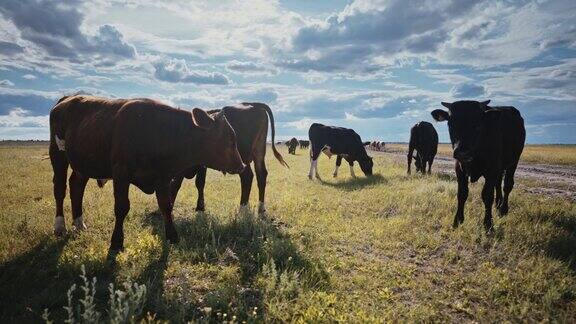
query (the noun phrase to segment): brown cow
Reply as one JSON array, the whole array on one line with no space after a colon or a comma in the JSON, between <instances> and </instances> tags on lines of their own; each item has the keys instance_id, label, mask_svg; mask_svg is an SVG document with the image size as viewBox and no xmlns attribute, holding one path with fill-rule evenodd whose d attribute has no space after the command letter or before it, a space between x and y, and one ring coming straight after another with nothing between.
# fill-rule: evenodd
<instances>
[{"instance_id":1,"label":"brown cow","mask_svg":"<svg viewBox=\"0 0 576 324\"><path fill-rule=\"evenodd\" d=\"M241 196L240 205L244 207L248 203L254 175L249 164L254 161L254 165L259 191L259 213L265 212L265 191L267 175L268 174L265 163L266 145L266 140L268 129L268 118L269 116L271 129L272 150L275 157L280 163L288 167L283 158L274 145L275 131L274 118L271 109L266 104L260 103L243 103L239 107L229 106L221 109L208 111L212 114L224 113L236 133L238 141L238 149L243 161L247 166L240 175L241 185ZM198 166L188 170L183 174L173 179L172 186L172 198L175 199L184 177L190 179L196 176L195 182L198 192L196 211L205 211L204 190L206 175L206 168L202 166Z\"/></svg>"},{"instance_id":2,"label":"brown cow","mask_svg":"<svg viewBox=\"0 0 576 324\"><path fill-rule=\"evenodd\" d=\"M172 221L172 200L170 196L170 183L172 178L192 166L201 164L216 169L233 173L240 173L245 167L237 150L235 134L223 113L212 117L202 110L195 108L192 112L176 109L150 99L121 99L111 100L90 96L76 95L61 99L50 112L50 147L49 152L54 173L54 194L56 202L55 234L60 235L66 231L63 213L63 201L65 196L68 165L73 169L69 180L73 222L75 229L85 229L82 217L82 201L85 187L89 178L102 179L113 178L115 223L110 250L122 249L124 240L123 227L124 219L129 210L129 185L133 184L148 194L156 193L158 204L164 218L166 237L172 243L178 242L178 236Z\"/></svg>"}]
</instances>

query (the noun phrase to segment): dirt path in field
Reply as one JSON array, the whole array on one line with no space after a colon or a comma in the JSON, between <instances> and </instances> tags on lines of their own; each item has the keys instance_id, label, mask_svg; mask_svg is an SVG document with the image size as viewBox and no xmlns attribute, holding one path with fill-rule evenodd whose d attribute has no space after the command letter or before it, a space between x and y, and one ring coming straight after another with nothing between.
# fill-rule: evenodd
<instances>
[{"instance_id":1,"label":"dirt path in field","mask_svg":"<svg viewBox=\"0 0 576 324\"><path fill-rule=\"evenodd\" d=\"M521 189L531 193L565 198L576 201L576 167L571 166L525 163L520 162L516 172L516 179L527 180L523 181L516 186ZM455 175L453 158L445 156L436 156L432 168L433 172L439 172L444 174ZM381 154L391 156L406 163L406 153L399 151L390 151L380 152L371 150L371 154Z\"/></svg>"}]
</instances>

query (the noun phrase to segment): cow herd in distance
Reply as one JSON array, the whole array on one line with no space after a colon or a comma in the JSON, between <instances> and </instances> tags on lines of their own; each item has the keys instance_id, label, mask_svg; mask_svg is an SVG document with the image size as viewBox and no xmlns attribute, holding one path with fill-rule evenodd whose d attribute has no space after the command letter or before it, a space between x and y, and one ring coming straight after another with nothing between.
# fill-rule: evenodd
<instances>
[{"instance_id":1,"label":"cow herd in distance","mask_svg":"<svg viewBox=\"0 0 576 324\"><path fill-rule=\"evenodd\" d=\"M88 179L96 179L101 188L107 180L113 180L115 222L109 251L123 250L124 240L124 220L130 208L129 186L134 185L147 194L155 194L164 222L166 239L172 244L180 241L173 220L173 205L183 180L194 178L198 194L196 211L205 211L204 191L207 168L233 174L239 174L241 187L240 207L247 206L255 172L259 195L258 213L266 212L265 195L268 172L265 161L267 145L268 123L271 129L271 148L276 160L285 167L290 168L275 146L284 142L275 142L275 125L272 110L264 103L245 103L206 111L195 107L191 111L174 108L155 100L143 98L131 99L109 99L85 95L73 95L62 97L50 111L50 139L49 154L53 170L53 185L56 210L54 233L59 236L66 232L63 203L66 193L68 167L72 170L68 180L70 193L73 230L85 230L82 202ZM492 231L492 207L494 200L501 215L508 213L508 198L514 184L514 174L525 143L524 122L518 110L513 107L489 107L489 101L458 101L453 103L441 102L447 110L437 109L431 112L433 119L439 122L447 121L455 162L455 170L458 182L457 205L453 226L456 227L464 221L464 206L468 196L468 182L475 182L481 177L486 178L481 196L485 206L484 226L488 233ZM309 127L308 140L291 139L285 143L289 154L295 154L297 147L310 150L310 179L319 178L317 162L321 152L330 157L336 154L335 178L343 158L347 161L353 178L355 161L366 176L372 176L374 163L366 148L376 151L384 150L385 142L363 142L358 134L352 129L314 123ZM423 121L411 127L407 163L407 173L411 174L411 164L414 157L417 172L430 173L438 145L438 134L431 123Z\"/></svg>"}]
</instances>

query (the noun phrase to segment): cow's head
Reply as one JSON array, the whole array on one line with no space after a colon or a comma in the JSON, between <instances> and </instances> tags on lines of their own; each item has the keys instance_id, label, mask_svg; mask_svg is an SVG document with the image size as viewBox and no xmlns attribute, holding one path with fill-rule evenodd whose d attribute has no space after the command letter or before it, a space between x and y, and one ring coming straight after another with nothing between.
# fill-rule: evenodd
<instances>
[{"instance_id":1,"label":"cow's head","mask_svg":"<svg viewBox=\"0 0 576 324\"><path fill-rule=\"evenodd\" d=\"M245 166L243 162L237 147L237 141L235 132L229 123L225 115L221 112L212 117L202 109L194 108L192 111L194 125L206 132L205 140L201 145L202 148L200 154L205 158L205 162L208 167L228 173L238 173L242 172Z\"/></svg>"},{"instance_id":2,"label":"cow's head","mask_svg":"<svg viewBox=\"0 0 576 324\"><path fill-rule=\"evenodd\" d=\"M453 148L453 155L455 159L465 164L471 163L482 143L483 133L489 126L492 120L499 117L500 111L489 109L488 105L490 100L482 102L474 101L459 101L452 103L441 102L441 104L449 110L437 109L431 112L432 117L437 121L447 121L451 141Z\"/></svg>"},{"instance_id":3,"label":"cow's head","mask_svg":"<svg viewBox=\"0 0 576 324\"><path fill-rule=\"evenodd\" d=\"M362 159L359 159L358 162L360 166L361 169L366 176L371 176L373 173L373 162L372 157L366 155L366 157Z\"/></svg>"}]
</instances>

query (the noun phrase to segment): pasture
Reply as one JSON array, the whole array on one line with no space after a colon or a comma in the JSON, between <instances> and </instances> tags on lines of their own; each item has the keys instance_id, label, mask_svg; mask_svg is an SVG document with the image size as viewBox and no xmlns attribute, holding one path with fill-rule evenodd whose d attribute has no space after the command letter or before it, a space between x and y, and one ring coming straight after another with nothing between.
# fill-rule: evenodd
<instances>
[{"instance_id":1,"label":"pasture","mask_svg":"<svg viewBox=\"0 0 576 324\"><path fill-rule=\"evenodd\" d=\"M254 213L257 202L257 188L254 180L251 198L252 210L238 211L240 189L239 178L210 170L207 177L205 213L195 213L196 190L193 181L185 181L175 205L175 222L181 241L176 245L165 244L163 224L153 195L147 195L132 186L130 194L131 208L125 223L125 250L114 257L107 254L114 219L112 187L110 183L100 190L93 179L89 182L84 199L84 216L88 231L59 238L52 236L54 213L50 162L40 158L47 153L47 146L0 146L0 235L0 322L39 322L46 308L52 321L61 322L66 318L67 292L71 285L81 283L79 276L84 265L88 278L97 277L95 303L104 318L110 282L118 285L127 280L146 285L147 293L142 318L178 322L186 320L233 321L340 321L344 322L387 321L553 321L568 322L576 319L576 207L573 201L527 193L530 182L517 178L518 187L511 193L510 214L503 218L495 217L495 233L487 237L482 227L483 205L480 197L481 183L472 184L463 225L454 231L451 226L456 204L456 182L452 176L444 174L406 176L405 162L386 155L374 155L374 176L366 179L356 165L357 179L350 178L348 168L342 168L337 179L332 178L335 160L322 155L318 165L322 181L307 179L309 164L308 151L297 149L296 155L288 155L285 146L278 146L291 169L283 168L268 151L267 213L263 218ZM567 159L557 159L562 154L544 154L534 160L545 163L562 163L574 160L572 146ZM71 223L70 203L67 195L65 214L68 230Z\"/></svg>"},{"instance_id":2,"label":"pasture","mask_svg":"<svg viewBox=\"0 0 576 324\"><path fill-rule=\"evenodd\" d=\"M556 145L526 145L521 158L521 162L532 163L555 164L559 165L576 166L576 145L568 144ZM399 143L386 143L386 150L397 152L407 152L408 146L407 144ZM438 155L445 156L452 156L452 149L451 144L441 143L438 147Z\"/></svg>"}]
</instances>

